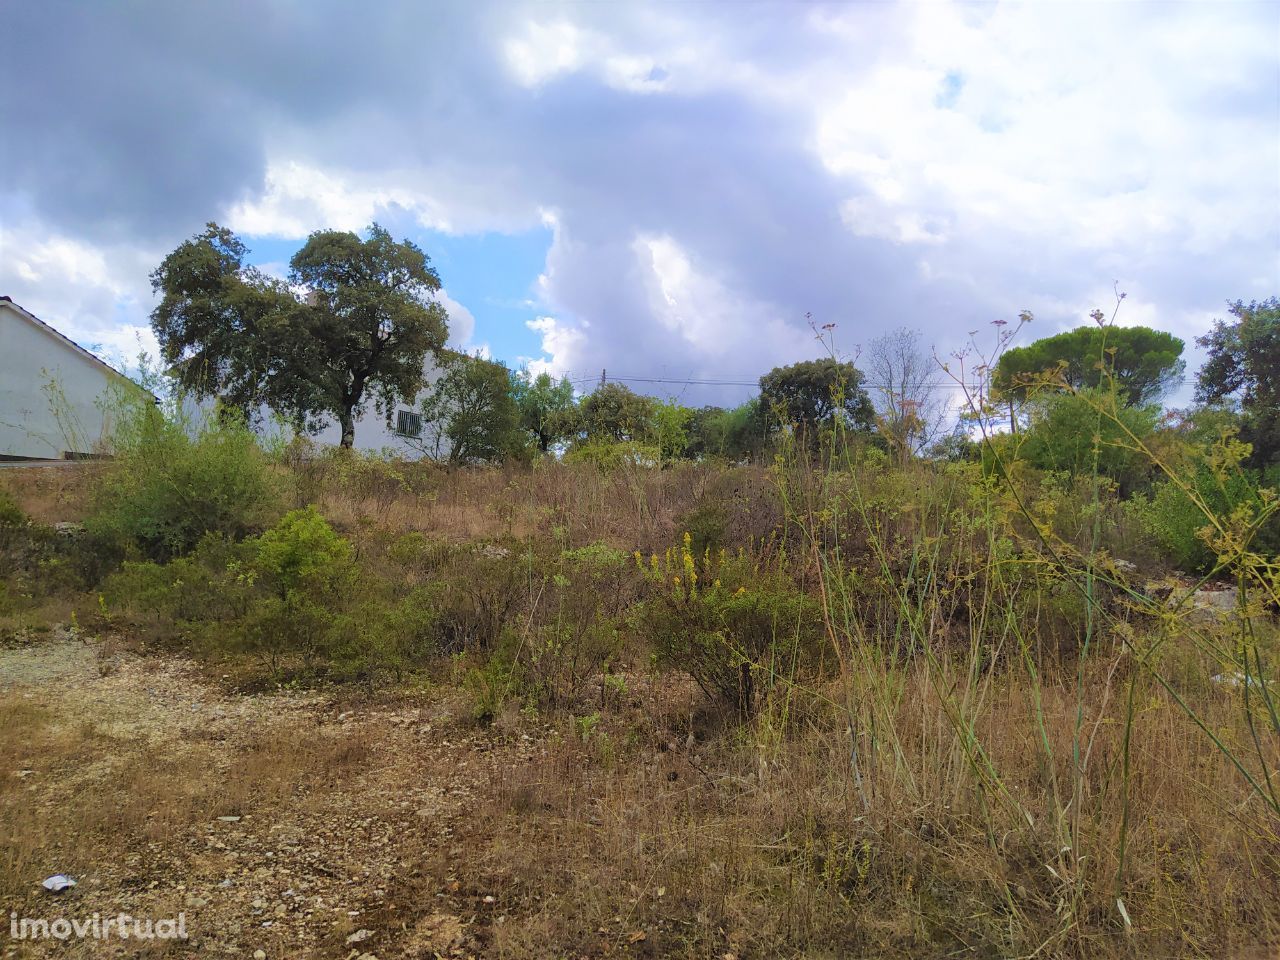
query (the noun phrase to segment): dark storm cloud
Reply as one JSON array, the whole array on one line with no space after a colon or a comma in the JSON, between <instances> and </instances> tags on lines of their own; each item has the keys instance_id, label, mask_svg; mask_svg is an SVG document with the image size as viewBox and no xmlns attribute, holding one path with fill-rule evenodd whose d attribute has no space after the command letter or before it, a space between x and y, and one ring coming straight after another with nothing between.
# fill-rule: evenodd
<instances>
[{"instance_id":1,"label":"dark storm cloud","mask_svg":"<svg viewBox=\"0 0 1280 960\"><path fill-rule=\"evenodd\" d=\"M1275 279L1276 217L1280 186L1259 173L1277 152L1265 81L1276 55L1249 39L1276 19L1273 7L1237 7L1237 20L1191 6L1148 30L1124 9L1107 32L1064 9L766 5L450 5L275 2L271 4L12 5L3 16L13 43L0 102L6 132L0 210L30 244L44 232L108 251L102 273L137 268L119 250L162 252L211 217L289 236L323 224L356 225L374 214L462 231L522 229L545 218L557 227L542 287L548 346L558 367L709 377L749 376L816 351L802 317L837 323L845 349L899 324L917 327L945 353L981 324L1032 307L1047 327L1071 323L1107 295L1112 278L1128 283L1139 321L1192 328L1227 295L1264 296ZM1263 137L1253 158L1216 140ZM41 254L50 266L75 257L62 248ZM18 283L47 275L28 264Z\"/></svg>"}]
</instances>

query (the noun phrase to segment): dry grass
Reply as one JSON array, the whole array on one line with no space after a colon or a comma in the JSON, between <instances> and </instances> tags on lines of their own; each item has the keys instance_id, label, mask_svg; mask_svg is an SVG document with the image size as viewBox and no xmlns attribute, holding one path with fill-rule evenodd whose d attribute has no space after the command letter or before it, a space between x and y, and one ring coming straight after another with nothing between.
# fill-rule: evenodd
<instances>
[{"instance_id":1,"label":"dry grass","mask_svg":"<svg viewBox=\"0 0 1280 960\"><path fill-rule=\"evenodd\" d=\"M885 506L874 527L846 506L835 533L811 530L809 544L844 543L853 573L796 551L805 588L884 580L882 593L851 595L837 643L861 652L841 673L829 651L823 673L785 678L760 715L741 726L711 712L693 683L675 673L648 673L646 638L628 635L627 692L611 701L540 716L512 701L495 726L502 750L450 755L461 783L481 781L484 793L451 832L427 837L406 829L393 866L403 874L402 905L377 915L411 941L420 931L464 921L482 956L865 957L970 956L1231 956L1280 941L1280 822L1232 766L1223 750L1280 776L1280 733L1250 727L1237 690L1208 681L1223 668L1175 632L1160 658L1161 686L1104 619L1080 660L1078 630L1052 606L998 608L1005 589L979 529L926 528L922 510L898 509L926 489L939 517L956 506L935 477L902 474L872 493ZM362 820L408 816L385 797L354 789L359 776L390 761L395 730L374 725L352 738L299 716L263 729L222 725L201 736L155 741L125 737L109 723L80 723L40 703L0 696L0 769L16 770L38 757L52 784L34 805L26 789L0 793L0 893L21 903L45 864L76 870L89 862L77 852L94 844L94 859L170 847L215 816L284 814L299 822L346 802ZM762 470L687 466L665 471L549 466L479 470L321 464L285 474L299 503L311 500L362 549L381 536L415 530L446 540L545 539L576 546L596 542L649 554L677 543L690 517L709 499L732 505L724 522L731 543L744 543L782 523L773 477ZM897 584L927 561L966 584L973 607L962 625L909 622ZM83 500L78 469L59 469L57 482L0 476L28 512L43 519L71 519L61 505ZM1008 614L1020 619L1038 664L1034 680L1008 649L993 652L975 627ZM832 491L812 476L791 509L807 521L823 511ZM916 630L931 644L908 658L890 657L886 640ZM395 788L422 788L425 776L397 753ZM548 724L556 731L547 749L513 753ZM919 609L948 610L941 593L908 597ZM930 559L937 543L961 543L966 553ZM1270 624L1259 642L1273 665L1277 639ZM341 934L328 934L317 955L342 952ZM456 686L472 662L460 662L443 684ZM873 560L886 543L899 553Z\"/></svg>"},{"instance_id":2,"label":"dry grass","mask_svg":"<svg viewBox=\"0 0 1280 960\"><path fill-rule=\"evenodd\" d=\"M83 519L89 506L88 492L103 469L101 464L79 461L51 465L7 466L0 469L0 489L9 492L26 514L41 523L77 522Z\"/></svg>"},{"instance_id":3,"label":"dry grass","mask_svg":"<svg viewBox=\"0 0 1280 960\"><path fill-rule=\"evenodd\" d=\"M496 785L489 867L528 914L496 935L494 956L531 957L546 943L592 956L628 947L637 956L905 957L961 954L985 956L1124 956L1138 943L1143 956L1219 956L1280 937L1280 823L1264 814L1208 741L1189 728L1163 690L1143 683L1130 782L1128 851L1123 894L1135 928L1127 934L1115 904L1121 802L1114 774L1122 723L1104 670L1089 679L1089 723L1099 725L1082 833L1088 853L1059 850L1050 773L1031 731L1036 709L1024 687L996 682L975 731L1030 824L993 790L976 789L956 743L935 681L916 670L906 680L896 716L901 754L863 761L870 805L864 807L850 772L848 735L823 705L792 703L798 717L785 735L765 716L747 736L688 742L684 722L645 711L606 723L585 741L567 725L560 748L542 763ZM1074 689L1066 682L1048 686L1043 708L1053 737L1066 747L1075 721ZM1198 704L1217 727L1244 735L1227 696L1214 690ZM1060 921L1073 887L1069 871L1083 872L1087 900L1075 925L1063 933ZM942 690L964 678L950 665ZM1280 763L1280 740L1272 739L1273 760Z\"/></svg>"},{"instance_id":4,"label":"dry grass","mask_svg":"<svg viewBox=\"0 0 1280 960\"><path fill-rule=\"evenodd\" d=\"M315 493L326 517L343 530L354 531L370 526L399 531L416 530L454 541L548 536L557 529L573 545L602 542L624 549L662 550L681 534L681 520L692 511L707 488L722 478L723 468L691 464L664 471L632 468L603 473L589 466L549 465L479 469L447 468L426 464L403 465L395 480L348 482L333 468L311 481L316 485L304 492ZM764 471L741 471L759 482Z\"/></svg>"}]
</instances>

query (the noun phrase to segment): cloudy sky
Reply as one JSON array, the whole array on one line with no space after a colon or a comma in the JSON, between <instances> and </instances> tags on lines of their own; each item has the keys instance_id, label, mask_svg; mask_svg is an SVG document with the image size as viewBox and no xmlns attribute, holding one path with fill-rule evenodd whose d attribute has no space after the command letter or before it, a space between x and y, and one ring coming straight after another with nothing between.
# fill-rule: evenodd
<instances>
[{"instance_id":1,"label":"cloudy sky","mask_svg":"<svg viewBox=\"0 0 1280 960\"><path fill-rule=\"evenodd\" d=\"M44 3L0 4L6 51L0 95L0 290L78 340L118 357L149 343L150 270L178 243L214 219L238 231L267 270L280 269L311 229L360 228L375 220L429 252L444 281L457 344L570 376L752 381L769 368L819 353L804 317L836 326L837 348L848 354L890 328L914 327L944 356L992 321L1034 311L1033 337L1077 326L1095 306L1109 307L1115 280L1128 295L1120 321L1156 325L1192 340L1230 300L1280 294L1280 3L823 4L736 2L648 3L198 2ZM738 399L747 389L635 384L691 402Z\"/></svg>"}]
</instances>

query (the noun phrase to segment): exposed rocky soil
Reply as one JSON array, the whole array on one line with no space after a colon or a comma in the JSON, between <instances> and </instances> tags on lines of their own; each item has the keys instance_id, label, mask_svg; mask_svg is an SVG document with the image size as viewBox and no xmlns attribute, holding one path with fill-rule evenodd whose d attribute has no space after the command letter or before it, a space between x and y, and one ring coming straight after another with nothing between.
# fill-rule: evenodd
<instances>
[{"instance_id":1,"label":"exposed rocky soil","mask_svg":"<svg viewBox=\"0 0 1280 960\"><path fill-rule=\"evenodd\" d=\"M484 926L503 920L502 906L467 869L466 843L477 798L499 778L499 767L532 759L541 748L525 734L505 742L470 725L459 708L426 695L411 702L341 702L324 694L285 692L246 696L224 692L180 659L141 658L63 635L37 645L0 651L0 707L33 718L41 733L30 739L8 729L0 781L6 859L6 911L36 918L130 915L157 919L185 914L186 941L20 941L0 937L4 956L182 956L204 954L249 957L415 957L483 955ZM40 888L43 878L61 871L77 879L75 888L55 896Z\"/></svg>"}]
</instances>

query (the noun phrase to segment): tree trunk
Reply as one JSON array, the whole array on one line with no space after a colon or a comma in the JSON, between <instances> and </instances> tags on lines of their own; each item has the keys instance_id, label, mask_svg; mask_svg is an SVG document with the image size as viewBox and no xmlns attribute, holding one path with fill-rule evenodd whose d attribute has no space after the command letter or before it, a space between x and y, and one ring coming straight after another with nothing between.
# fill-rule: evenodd
<instances>
[{"instance_id":1,"label":"tree trunk","mask_svg":"<svg viewBox=\"0 0 1280 960\"><path fill-rule=\"evenodd\" d=\"M341 429L341 437L340 446L345 449L352 449L354 441L354 424L353 407L347 407L339 413L339 417Z\"/></svg>"}]
</instances>

